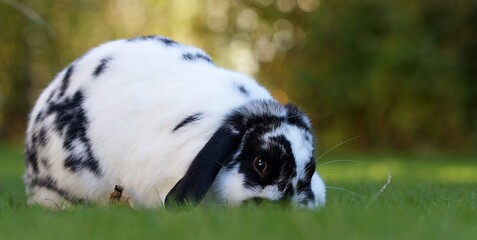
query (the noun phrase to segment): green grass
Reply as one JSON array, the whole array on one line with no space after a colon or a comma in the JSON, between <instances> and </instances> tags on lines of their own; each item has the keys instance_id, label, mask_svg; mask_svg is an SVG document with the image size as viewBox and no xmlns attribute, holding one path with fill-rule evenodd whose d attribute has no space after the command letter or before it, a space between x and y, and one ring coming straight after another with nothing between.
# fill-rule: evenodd
<instances>
[{"instance_id":1,"label":"green grass","mask_svg":"<svg viewBox=\"0 0 477 240\"><path fill-rule=\"evenodd\" d=\"M328 185L355 192L355 194L335 189L328 189L327 206L319 211L300 210L275 204L249 205L236 208L229 208L202 206L187 211L158 209L154 210L134 210L117 207L109 207L81 206L67 211L57 212L27 206L21 177L23 166L21 148L0 146L0 239L134 239L141 238L168 239L172 238L189 239L401 239L475 239L477 233L477 155L457 156L412 156L362 155L348 154L347 158L359 162L334 162L318 167ZM392 181L376 199L372 199L385 183L388 171L392 176ZM319 163L344 158L330 155L319 160Z\"/></svg>"}]
</instances>

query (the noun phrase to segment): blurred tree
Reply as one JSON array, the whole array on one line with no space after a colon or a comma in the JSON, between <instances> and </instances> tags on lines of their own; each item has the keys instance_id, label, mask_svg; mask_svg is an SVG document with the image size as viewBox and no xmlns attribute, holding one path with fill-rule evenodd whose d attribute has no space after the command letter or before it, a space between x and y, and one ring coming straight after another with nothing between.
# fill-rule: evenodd
<instances>
[{"instance_id":1,"label":"blurred tree","mask_svg":"<svg viewBox=\"0 0 477 240\"><path fill-rule=\"evenodd\" d=\"M22 1L0 0L0 45L0 139L21 139L25 125L26 115L39 93L60 69L95 45L112 39L154 34L165 35L186 43L196 45L208 51L220 65L253 75L268 87L279 101L286 102L292 100L302 107L311 115L321 145L325 148L357 135L362 136L348 145L357 149L474 149L477 142L477 28L477 2L466 0L387 1L371 0L235 0L231 1L215 0L199 1L177 0L173 1L131 0L82 1L26 0ZM12 7L12 2L33 9L37 17L29 17L17 8Z\"/></svg>"},{"instance_id":2,"label":"blurred tree","mask_svg":"<svg viewBox=\"0 0 477 240\"><path fill-rule=\"evenodd\" d=\"M0 43L2 51L0 53L0 108L1 112L0 119L0 138L8 138L23 131L24 127L23 122L29 110L28 104L26 100L28 96L28 92L31 82L31 75L28 66L30 59L25 40L23 37L23 29L28 25L28 21L21 13L10 10L11 6L2 4L0 7L0 15L3 19L2 21Z\"/></svg>"}]
</instances>

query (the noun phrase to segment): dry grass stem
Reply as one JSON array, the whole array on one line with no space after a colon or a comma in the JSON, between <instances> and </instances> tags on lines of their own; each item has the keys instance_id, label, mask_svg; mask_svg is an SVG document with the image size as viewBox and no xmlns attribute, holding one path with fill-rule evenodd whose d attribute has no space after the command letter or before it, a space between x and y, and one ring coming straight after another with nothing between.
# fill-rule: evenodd
<instances>
[{"instance_id":1,"label":"dry grass stem","mask_svg":"<svg viewBox=\"0 0 477 240\"><path fill-rule=\"evenodd\" d=\"M367 206L367 207L378 198L378 196L384 192L387 188L390 183L391 183L392 179L392 177L390 173L388 171L387 175L388 175L387 179L385 183L375 196L372 198L370 202Z\"/></svg>"}]
</instances>

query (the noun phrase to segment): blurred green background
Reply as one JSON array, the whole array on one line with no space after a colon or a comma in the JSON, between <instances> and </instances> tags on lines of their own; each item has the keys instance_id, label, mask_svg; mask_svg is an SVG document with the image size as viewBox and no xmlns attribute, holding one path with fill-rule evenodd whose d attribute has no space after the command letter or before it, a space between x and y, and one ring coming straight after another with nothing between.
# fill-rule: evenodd
<instances>
[{"instance_id":1,"label":"blurred green background","mask_svg":"<svg viewBox=\"0 0 477 240\"><path fill-rule=\"evenodd\" d=\"M321 149L328 149L339 143L356 136L361 136L343 145L341 149L365 151L458 152L475 150L477 143L477 0L388 0L234 0L230 1L216 0L199 1L181 0L167 1L139 0L60 0L0 0L0 142L22 143L28 113L41 91L62 68L94 46L113 39L152 34L162 35L203 48L214 58L218 65L253 75L282 102L293 101L310 114Z\"/></svg>"}]
</instances>

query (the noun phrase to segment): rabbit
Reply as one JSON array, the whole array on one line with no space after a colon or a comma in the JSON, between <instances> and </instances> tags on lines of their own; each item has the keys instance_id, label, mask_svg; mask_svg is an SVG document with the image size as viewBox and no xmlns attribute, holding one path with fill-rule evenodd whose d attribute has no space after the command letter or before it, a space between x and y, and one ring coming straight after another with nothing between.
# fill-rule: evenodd
<instances>
[{"instance_id":1,"label":"rabbit","mask_svg":"<svg viewBox=\"0 0 477 240\"><path fill-rule=\"evenodd\" d=\"M180 204L199 205L206 195L211 196L214 204L233 206L256 198L274 201L287 200L299 207L314 209L325 205L325 184L315 169L313 134L308 116L292 104L282 105L275 100L268 91L249 76L218 67L203 50L160 36L144 36L112 41L94 48L62 70L40 95L29 116L25 144L25 172L24 176L28 204L36 204L49 208L65 208L85 201L107 206L109 195L116 185L122 186L129 196L129 202L133 208L154 208Z\"/></svg>"}]
</instances>

